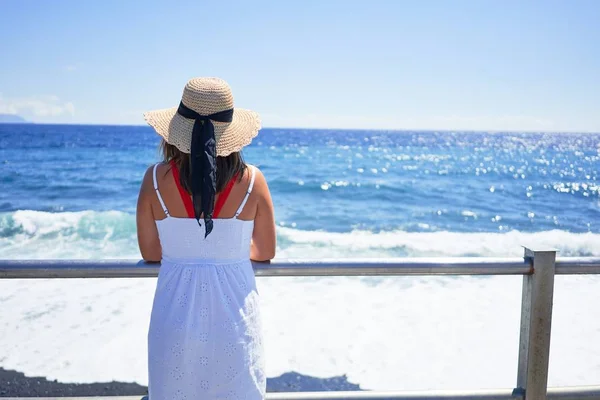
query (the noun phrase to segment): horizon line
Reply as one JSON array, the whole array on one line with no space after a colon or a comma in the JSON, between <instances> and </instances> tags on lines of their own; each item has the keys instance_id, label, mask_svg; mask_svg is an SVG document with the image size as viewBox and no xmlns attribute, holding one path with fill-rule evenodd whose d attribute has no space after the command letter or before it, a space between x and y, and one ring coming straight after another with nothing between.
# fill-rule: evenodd
<instances>
[{"instance_id":1,"label":"horizon line","mask_svg":"<svg viewBox=\"0 0 600 400\"><path fill-rule=\"evenodd\" d=\"M308 127L263 126L261 129L277 130L276 129L325 131L329 130L348 131L364 131L387 132L429 132L452 133L522 133L541 134L545 133L552 134L600 134L600 131L589 131L541 130L511 130L489 129L455 129L405 128L338 128L326 127L322 128ZM37 125L94 126L136 127L146 127L151 128L151 126L144 124L129 124L107 123L80 123L58 122L38 122L25 120L21 122L0 122L0 125Z\"/></svg>"}]
</instances>

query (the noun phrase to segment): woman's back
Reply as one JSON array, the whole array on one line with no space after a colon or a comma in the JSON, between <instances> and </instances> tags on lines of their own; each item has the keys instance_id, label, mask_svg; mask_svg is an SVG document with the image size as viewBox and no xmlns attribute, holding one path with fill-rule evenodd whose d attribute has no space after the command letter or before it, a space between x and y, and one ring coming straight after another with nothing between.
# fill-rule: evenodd
<instances>
[{"instance_id":1,"label":"woman's back","mask_svg":"<svg viewBox=\"0 0 600 400\"><path fill-rule=\"evenodd\" d=\"M213 231L205 239L205 225L201 226L189 213L189 195L181 191L177 176L178 172L173 165L157 165L153 169L153 185L157 195L153 207L153 214L165 217L156 221L162 250L162 260L193 263L205 261L216 262L232 262L250 259L250 248L257 205L256 198L251 196L256 176L256 169L249 165L241 179L234 179L225 191L217 195Z\"/></svg>"},{"instance_id":2,"label":"woman's back","mask_svg":"<svg viewBox=\"0 0 600 400\"><path fill-rule=\"evenodd\" d=\"M194 218L190 195L180 187L177 168L170 163L162 163L148 169L143 180L138 201L137 213L138 239L143 258L148 261L159 261L165 258L230 259L250 258L259 261L272 259L275 251L274 241L275 231L272 201L266 180L258 168L248 165L239 179L234 179L230 194L224 199L224 193L217 193L215 201L216 206L223 203L213 221L213 230L210 235L205 236L205 225L202 220L198 221Z\"/></svg>"}]
</instances>

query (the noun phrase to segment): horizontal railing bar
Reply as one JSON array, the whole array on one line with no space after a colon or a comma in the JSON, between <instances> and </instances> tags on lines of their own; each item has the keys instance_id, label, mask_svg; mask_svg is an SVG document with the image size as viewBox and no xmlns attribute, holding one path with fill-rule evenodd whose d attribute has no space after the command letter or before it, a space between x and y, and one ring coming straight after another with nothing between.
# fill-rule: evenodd
<instances>
[{"instance_id":1,"label":"horizontal railing bar","mask_svg":"<svg viewBox=\"0 0 600 400\"><path fill-rule=\"evenodd\" d=\"M499 389L495 390L446 390L424 391L340 391L318 392L268 392L265 400L315 400L319 399L330 400L340 400L344 399L353 400L471 400L479 399L490 400L523 400L523 395L516 392L511 389ZM600 400L600 386L580 386L578 387L557 387L548 389L548 399L565 400ZM97 400L101 399L118 400L141 400L142 396L103 396L101 397L55 397L35 398L39 400ZM1 398L7 400L23 400L28 398L16 397L10 398Z\"/></svg>"},{"instance_id":2,"label":"horizontal railing bar","mask_svg":"<svg viewBox=\"0 0 600 400\"><path fill-rule=\"evenodd\" d=\"M443 390L421 391L388 391L316 392L298 392L276 393L267 393L266 400L314 400L318 399L333 400L347 399L352 400L450 400L474 400L478 399L493 400L523 400L523 395L512 389L493 389L491 390ZM600 386L583 386L579 387L562 387L548 388L548 399L575 400L583 400L600 399Z\"/></svg>"},{"instance_id":3,"label":"horizontal railing bar","mask_svg":"<svg viewBox=\"0 0 600 400\"><path fill-rule=\"evenodd\" d=\"M343 259L315 260L279 260L269 263L253 263L256 275L269 277L278 276L366 276L449 275L517 275L530 274L532 270L530 261L522 258L400 258L396 259L361 259L347 260ZM22 279L39 278L125 278L156 277L160 264L133 260L0 260L0 279L18 278Z\"/></svg>"},{"instance_id":4,"label":"horizontal railing bar","mask_svg":"<svg viewBox=\"0 0 600 400\"><path fill-rule=\"evenodd\" d=\"M555 270L555 274L565 275L586 274L600 274L600 257L570 257L566 258L557 258Z\"/></svg>"},{"instance_id":5,"label":"horizontal railing bar","mask_svg":"<svg viewBox=\"0 0 600 400\"><path fill-rule=\"evenodd\" d=\"M523 396L519 394L513 394L513 390L505 389L501 390L472 390L468 391L452 390L414 391L361 391L343 392L339 391L325 392L298 392L276 393L268 393L266 399L269 400L316 400L320 399L329 400L340 400L344 399L359 400L440 400L444 399L467 400L523 400Z\"/></svg>"},{"instance_id":6,"label":"horizontal railing bar","mask_svg":"<svg viewBox=\"0 0 600 400\"><path fill-rule=\"evenodd\" d=\"M517 275L530 274L532 270L531 262L522 258L495 258L458 257L454 258L398 258L376 259L327 259L317 260L293 259L265 264L255 263L254 265L257 276L353 276L386 275L398 276L415 275Z\"/></svg>"},{"instance_id":7,"label":"horizontal railing bar","mask_svg":"<svg viewBox=\"0 0 600 400\"><path fill-rule=\"evenodd\" d=\"M303 276L368 276L372 275L387 276L434 275L523 275L532 273L530 261L522 258L408 258L386 259L357 259L353 260L337 259L313 260L278 260L271 263L253 263L256 275L268 277ZM0 279L18 278L23 279L65 278L133 278L157 276L160 264L133 260L62 260L0 260ZM600 274L600 258L596 257L559 258L556 263L556 273L563 275L586 274Z\"/></svg>"},{"instance_id":8,"label":"horizontal railing bar","mask_svg":"<svg viewBox=\"0 0 600 400\"><path fill-rule=\"evenodd\" d=\"M548 388L548 399L573 400L578 400L582 399L589 400L600 400L600 386L596 385L594 386L582 386L564 387L560 387Z\"/></svg>"}]
</instances>

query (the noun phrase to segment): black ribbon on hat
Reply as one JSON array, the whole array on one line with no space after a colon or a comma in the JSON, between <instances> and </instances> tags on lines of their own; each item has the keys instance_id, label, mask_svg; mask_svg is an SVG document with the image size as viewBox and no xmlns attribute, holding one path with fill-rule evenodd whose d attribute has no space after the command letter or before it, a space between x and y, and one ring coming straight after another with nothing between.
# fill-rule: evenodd
<instances>
[{"instance_id":1,"label":"black ribbon on hat","mask_svg":"<svg viewBox=\"0 0 600 400\"><path fill-rule=\"evenodd\" d=\"M190 158L191 188L195 217L199 224L202 215L205 223L205 238L210 234L213 228L213 220L214 202L216 191L216 142L213 121L222 122L231 122L233 118L234 110L230 109L204 116L199 114L186 106L181 102L177 111L178 114L187 119L193 119L194 123L192 135Z\"/></svg>"}]
</instances>

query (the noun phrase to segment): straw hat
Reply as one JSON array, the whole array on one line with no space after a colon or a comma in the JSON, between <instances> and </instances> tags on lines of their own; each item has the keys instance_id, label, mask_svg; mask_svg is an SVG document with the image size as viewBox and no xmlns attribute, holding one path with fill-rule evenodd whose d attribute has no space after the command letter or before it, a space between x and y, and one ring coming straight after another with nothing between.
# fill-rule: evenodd
<instances>
[{"instance_id":1,"label":"straw hat","mask_svg":"<svg viewBox=\"0 0 600 400\"><path fill-rule=\"evenodd\" d=\"M260 115L252 111L238 108L234 108L234 100L229 85L224 80L217 78L193 78L187 82L182 94L182 103L189 108L201 115L206 116L230 109L234 109L232 122L221 122L213 121L216 143L217 156L226 156L241 150L245 146L251 143L252 139L256 137L261 127ZM185 153L190 153L194 120L185 118L177 113L178 107L145 112L144 115L145 121L167 142Z\"/></svg>"}]
</instances>

